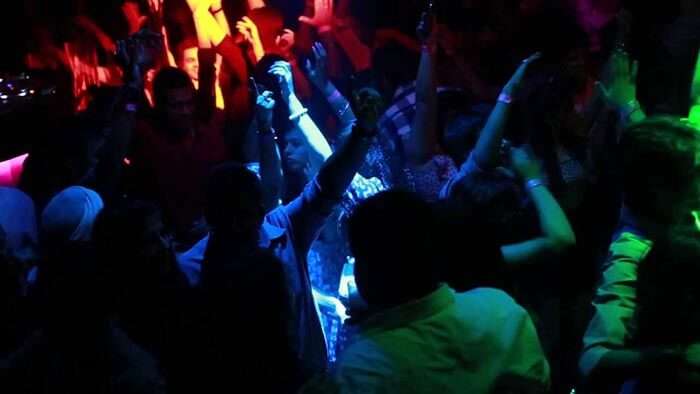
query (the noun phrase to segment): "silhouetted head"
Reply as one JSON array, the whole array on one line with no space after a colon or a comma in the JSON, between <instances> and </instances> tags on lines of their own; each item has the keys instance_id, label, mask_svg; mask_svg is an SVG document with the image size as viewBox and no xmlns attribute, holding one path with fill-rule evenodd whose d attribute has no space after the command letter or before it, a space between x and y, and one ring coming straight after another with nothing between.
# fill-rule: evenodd
<instances>
[{"instance_id":1,"label":"silhouetted head","mask_svg":"<svg viewBox=\"0 0 700 394\"><path fill-rule=\"evenodd\" d=\"M173 136L177 137L194 130L195 122L195 90L192 82L188 74L181 70L176 68L169 67L161 70L156 76L153 85L155 105L155 109L162 119L167 132Z\"/></svg>"}]
</instances>

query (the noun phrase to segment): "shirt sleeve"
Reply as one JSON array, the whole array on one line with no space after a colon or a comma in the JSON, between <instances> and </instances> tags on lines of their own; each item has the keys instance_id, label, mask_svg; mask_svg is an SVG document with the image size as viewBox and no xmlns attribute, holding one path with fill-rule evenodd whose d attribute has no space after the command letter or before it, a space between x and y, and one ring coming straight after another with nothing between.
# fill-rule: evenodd
<instances>
[{"instance_id":1,"label":"shirt sleeve","mask_svg":"<svg viewBox=\"0 0 700 394\"><path fill-rule=\"evenodd\" d=\"M443 187L440 192L439 198L442 200L448 199L452 192L453 187L461 180L470 174L484 172L484 170L479 167L474 157L473 151L469 156L465 163L460 167L459 171L450 178Z\"/></svg>"},{"instance_id":2,"label":"shirt sleeve","mask_svg":"<svg viewBox=\"0 0 700 394\"><path fill-rule=\"evenodd\" d=\"M307 256L311 245L318 236L327 218L335 207L340 202L341 196L329 196L315 178L306 186L301 194L288 204L273 211L267 216L267 220L271 223L287 230L291 236L297 256Z\"/></svg>"},{"instance_id":3,"label":"shirt sleeve","mask_svg":"<svg viewBox=\"0 0 700 394\"><path fill-rule=\"evenodd\" d=\"M584 347L580 363L581 372L586 376L590 375L605 354L613 349L624 347L633 329L633 319L637 303L637 294L636 287L637 283L638 265L644 259L651 249L652 243L631 233L624 232L611 244L608 258L603 266L602 279L593 300L594 313L583 339Z\"/></svg>"}]
</instances>

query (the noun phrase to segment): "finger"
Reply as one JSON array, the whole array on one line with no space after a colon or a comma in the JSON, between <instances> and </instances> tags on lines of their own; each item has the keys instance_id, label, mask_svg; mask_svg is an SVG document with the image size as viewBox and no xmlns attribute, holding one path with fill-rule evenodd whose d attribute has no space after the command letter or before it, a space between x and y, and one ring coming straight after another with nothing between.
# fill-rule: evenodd
<instances>
[{"instance_id":1,"label":"finger","mask_svg":"<svg viewBox=\"0 0 700 394\"><path fill-rule=\"evenodd\" d=\"M313 24L311 19L305 16L301 16L298 18L299 22L309 25L311 25Z\"/></svg>"},{"instance_id":2,"label":"finger","mask_svg":"<svg viewBox=\"0 0 700 394\"><path fill-rule=\"evenodd\" d=\"M319 54L322 59L327 57L327 53L325 49L325 48L322 43L318 43L318 48Z\"/></svg>"},{"instance_id":3,"label":"finger","mask_svg":"<svg viewBox=\"0 0 700 394\"><path fill-rule=\"evenodd\" d=\"M296 34L290 29L284 29L283 32L288 35L291 35L289 36Z\"/></svg>"},{"instance_id":4,"label":"finger","mask_svg":"<svg viewBox=\"0 0 700 394\"><path fill-rule=\"evenodd\" d=\"M244 21L246 23L250 24L254 24L254 23L248 16L244 16L242 19L242 21Z\"/></svg>"},{"instance_id":5,"label":"finger","mask_svg":"<svg viewBox=\"0 0 700 394\"><path fill-rule=\"evenodd\" d=\"M262 96L268 99L269 99L273 96L273 92L269 91L266 91L262 93Z\"/></svg>"},{"instance_id":6,"label":"finger","mask_svg":"<svg viewBox=\"0 0 700 394\"><path fill-rule=\"evenodd\" d=\"M308 73L311 73L313 71L313 67L311 62L310 59L306 59L305 64L305 68Z\"/></svg>"},{"instance_id":7,"label":"finger","mask_svg":"<svg viewBox=\"0 0 700 394\"><path fill-rule=\"evenodd\" d=\"M317 65L320 60L320 55L317 47L315 43L312 47L313 56L316 63L317 63Z\"/></svg>"},{"instance_id":8,"label":"finger","mask_svg":"<svg viewBox=\"0 0 700 394\"><path fill-rule=\"evenodd\" d=\"M639 66L639 62L637 61L633 61L632 64L631 73L631 77L633 81L636 81L638 74Z\"/></svg>"}]
</instances>

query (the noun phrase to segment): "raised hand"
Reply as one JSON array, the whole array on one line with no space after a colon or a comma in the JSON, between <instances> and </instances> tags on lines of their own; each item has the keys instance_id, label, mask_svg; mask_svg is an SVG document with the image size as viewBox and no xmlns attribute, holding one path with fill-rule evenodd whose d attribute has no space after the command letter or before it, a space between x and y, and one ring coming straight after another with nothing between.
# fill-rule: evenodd
<instances>
[{"instance_id":1,"label":"raised hand","mask_svg":"<svg viewBox=\"0 0 700 394\"><path fill-rule=\"evenodd\" d=\"M132 34L137 32L145 25L148 20L148 16L141 14L139 7L138 2L134 1L124 1L121 6L121 10L126 20L129 27L129 33Z\"/></svg>"},{"instance_id":2,"label":"raised hand","mask_svg":"<svg viewBox=\"0 0 700 394\"><path fill-rule=\"evenodd\" d=\"M290 63L283 61L278 61L273 64L267 74L274 76L279 85L282 96L285 100L295 93L294 88L293 76L292 69Z\"/></svg>"},{"instance_id":3,"label":"raised hand","mask_svg":"<svg viewBox=\"0 0 700 394\"><path fill-rule=\"evenodd\" d=\"M369 88L365 88L358 91L353 94L354 109L357 119L357 125L362 130L369 135L375 134L377 130L378 121L383 111L383 101L380 93L373 89Z\"/></svg>"},{"instance_id":4,"label":"raised hand","mask_svg":"<svg viewBox=\"0 0 700 394\"><path fill-rule=\"evenodd\" d=\"M236 27L239 32L250 44L254 44L255 42L260 40L259 31L255 23L248 17L244 16L241 20L237 22Z\"/></svg>"},{"instance_id":5,"label":"raised hand","mask_svg":"<svg viewBox=\"0 0 700 394\"><path fill-rule=\"evenodd\" d=\"M256 104L256 117L258 124L258 130L270 130L272 127L273 113L276 103L273 97L273 93L269 91L265 91L257 97Z\"/></svg>"},{"instance_id":6,"label":"raised hand","mask_svg":"<svg viewBox=\"0 0 700 394\"><path fill-rule=\"evenodd\" d=\"M310 18L306 16L299 17L299 21L314 27L321 33L332 29L334 17L334 5L333 0L314 0L314 16Z\"/></svg>"},{"instance_id":7,"label":"raised hand","mask_svg":"<svg viewBox=\"0 0 700 394\"><path fill-rule=\"evenodd\" d=\"M431 37L434 24L434 16L432 13L424 12L422 15L417 27L416 32L417 36L421 42L425 43L429 41Z\"/></svg>"},{"instance_id":8,"label":"raised hand","mask_svg":"<svg viewBox=\"0 0 700 394\"><path fill-rule=\"evenodd\" d=\"M529 148L530 147L515 147L510 149L510 162L513 169L522 179L527 180L542 178L542 169L540 164L536 159Z\"/></svg>"},{"instance_id":9,"label":"raised hand","mask_svg":"<svg viewBox=\"0 0 700 394\"><path fill-rule=\"evenodd\" d=\"M520 86L528 68L532 63L541 58L542 54L538 52L529 57L523 61L509 81L506 85L503 90L504 94L513 95L517 90Z\"/></svg>"},{"instance_id":10,"label":"raised hand","mask_svg":"<svg viewBox=\"0 0 700 394\"><path fill-rule=\"evenodd\" d=\"M313 62L309 59L307 59L305 64L309 79L318 89L323 89L329 81L327 70L327 52L321 43L317 42L312 47L314 60Z\"/></svg>"},{"instance_id":11,"label":"raised hand","mask_svg":"<svg viewBox=\"0 0 700 394\"><path fill-rule=\"evenodd\" d=\"M632 103L636 103L636 82L638 70L638 62L631 59L628 53L618 48L613 53L606 68L607 77L605 82L597 82L596 87L601 97L607 105L617 110L621 110Z\"/></svg>"}]
</instances>

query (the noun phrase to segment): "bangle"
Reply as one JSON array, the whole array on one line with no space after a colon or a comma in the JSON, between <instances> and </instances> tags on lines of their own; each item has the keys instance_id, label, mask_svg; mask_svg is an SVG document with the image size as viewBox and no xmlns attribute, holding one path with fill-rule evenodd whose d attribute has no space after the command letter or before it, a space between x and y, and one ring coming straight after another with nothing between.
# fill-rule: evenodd
<instances>
[{"instance_id":1,"label":"bangle","mask_svg":"<svg viewBox=\"0 0 700 394\"><path fill-rule=\"evenodd\" d=\"M338 111L338 117L341 118L347 113L350 108L350 103L348 102L347 101L344 107L341 111Z\"/></svg>"},{"instance_id":2,"label":"bangle","mask_svg":"<svg viewBox=\"0 0 700 394\"><path fill-rule=\"evenodd\" d=\"M509 94L505 92L503 92L499 95L498 100L498 102L506 104L511 104L513 101L513 97Z\"/></svg>"},{"instance_id":3,"label":"bangle","mask_svg":"<svg viewBox=\"0 0 700 394\"><path fill-rule=\"evenodd\" d=\"M290 115L289 119L290 121L294 121L300 118L308 113L308 109L306 108L304 108L299 111L291 115Z\"/></svg>"},{"instance_id":4,"label":"bangle","mask_svg":"<svg viewBox=\"0 0 700 394\"><path fill-rule=\"evenodd\" d=\"M213 14L216 14L223 11L223 7L220 8L216 10L211 10L212 15Z\"/></svg>"},{"instance_id":5,"label":"bangle","mask_svg":"<svg viewBox=\"0 0 700 394\"><path fill-rule=\"evenodd\" d=\"M530 190L534 189L538 187L547 186L547 185L546 181L536 178L532 178L534 179L529 179L526 183L526 189Z\"/></svg>"}]
</instances>

